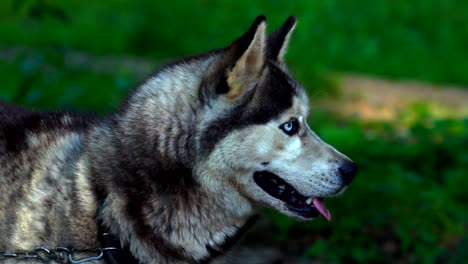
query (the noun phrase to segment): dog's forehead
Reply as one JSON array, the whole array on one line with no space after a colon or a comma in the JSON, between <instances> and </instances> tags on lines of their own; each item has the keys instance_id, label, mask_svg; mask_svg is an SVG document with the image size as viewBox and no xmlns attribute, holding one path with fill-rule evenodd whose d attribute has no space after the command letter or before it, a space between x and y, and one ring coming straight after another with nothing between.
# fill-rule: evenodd
<instances>
[{"instance_id":1,"label":"dog's forehead","mask_svg":"<svg viewBox=\"0 0 468 264\"><path fill-rule=\"evenodd\" d=\"M310 107L309 104L309 97L305 90L299 82L290 75L288 73L289 79L290 77L289 81L295 92L293 99L293 107L296 111L302 115L308 115Z\"/></svg>"},{"instance_id":2,"label":"dog's forehead","mask_svg":"<svg viewBox=\"0 0 468 264\"><path fill-rule=\"evenodd\" d=\"M302 86L288 71L285 65L279 65L275 63L271 63L270 65L272 69L272 73L277 75L274 77L282 79L282 87L273 87L273 89L285 89L293 91L289 94L293 97L291 101L292 104L289 110L290 114L307 116L309 112L309 98L305 90Z\"/></svg>"},{"instance_id":3,"label":"dog's forehead","mask_svg":"<svg viewBox=\"0 0 468 264\"><path fill-rule=\"evenodd\" d=\"M305 96L301 96L297 95L292 98L292 103L291 107L286 110L278 117L278 121L284 123L285 119L294 118L306 119L308 117L309 113L309 106L308 101Z\"/></svg>"},{"instance_id":4,"label":"dog's forehead","mask_svg":"<svg viewBox=\"0 0 468 264\"><path fill-rule=\"evenodd\" d=\"M298 93L293 99L293 109L298 116L307 116L309 113L309 101L305 91L302 90L302 93Z\"/></svg>"}]
</instances>

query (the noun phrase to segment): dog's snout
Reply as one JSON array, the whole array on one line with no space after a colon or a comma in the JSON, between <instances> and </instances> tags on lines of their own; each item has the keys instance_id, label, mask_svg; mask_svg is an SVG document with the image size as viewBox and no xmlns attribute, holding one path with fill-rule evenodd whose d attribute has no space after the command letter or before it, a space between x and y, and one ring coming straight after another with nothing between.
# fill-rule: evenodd
<instances>
[{"instance_id":1,"label":"dog's snout","mask_svg":"<svg viewBox=\"0 0 468 264\"><path fill-rule=\"evenodd\" d=\"M353 162L347 162L342 165L338 169L344 182L346 185L350 184L354 177L355 177L357 170L357 165Z\"/></svg>"}]
</instances>

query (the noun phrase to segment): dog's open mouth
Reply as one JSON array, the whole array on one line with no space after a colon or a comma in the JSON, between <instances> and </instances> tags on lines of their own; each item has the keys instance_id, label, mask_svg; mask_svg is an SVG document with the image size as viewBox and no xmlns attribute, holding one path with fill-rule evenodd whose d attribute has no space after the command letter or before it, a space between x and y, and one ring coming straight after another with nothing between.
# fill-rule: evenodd
<instances>
[{"instance_id":1,"label":"dog's open mouth","mask_svg":"<svg viewBox=\"0 0 468 264\"><path fill-rule=\"evenodd\" d=\"M315 197L308 197L301 194L289 184L279 177L274 174L267 171L254 172L254 180L258 186L270 195L286 203L288 207L288 209L296 213L305 218L311 218L316 217L321 214L327 221L330 221L331 215L323 202L323 198Z\"/></svg>"}]
</instances>

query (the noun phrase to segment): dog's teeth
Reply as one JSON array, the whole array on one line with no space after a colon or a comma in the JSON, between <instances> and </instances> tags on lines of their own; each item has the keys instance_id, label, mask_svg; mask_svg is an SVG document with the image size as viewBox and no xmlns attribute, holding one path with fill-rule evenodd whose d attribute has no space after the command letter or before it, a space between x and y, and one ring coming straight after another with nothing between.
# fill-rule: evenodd
<instances>
[{"instance_id":1,"label":"dog's teeth","mask_svg":"<svg viewBox=\"0 0 468 264\"><path fill-rule=\"evenodd\" d=\"M281 190L285 190L285 185L279 185L279 189Z\"/></svg>"},{"instance_id":2,"label":"dog's teeth","mask_svg":"<svg viewBox=\"0 0 468 264\"><path fill-rule=\"evenodd\" d=\"M306 201L306 204L310 205L312 202L312 198L308 198Z\"/></svg>"}]
</instances>

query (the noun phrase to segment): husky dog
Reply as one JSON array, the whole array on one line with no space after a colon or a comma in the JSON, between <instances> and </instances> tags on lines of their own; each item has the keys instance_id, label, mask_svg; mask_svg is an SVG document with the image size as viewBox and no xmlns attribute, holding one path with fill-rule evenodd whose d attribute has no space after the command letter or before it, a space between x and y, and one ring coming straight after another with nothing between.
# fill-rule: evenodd
<instances>
[{"instance_id":1,"label":"husky dog","mask_svg":"<svg viewBox=\"0 0 468 264\"><path fill-rule=\"evenodd\" d=\"M0 252L31 251L38 247L69 247L79 252L109 246L118 247L117 251L93 263L141 263L145 264L194 263L226 263L224 253L231 248L252 223L259 206L271 207L289 216L302 220L309 220L321 215L329 221L330 215L322 198L340 194L354 178L356 167L352 161L319 138L307 125L308 97L299 83L288 73L284 60L287 44L296 23L295 17L288 18L281 28L266 36L266 18L259 15L247 32L227 47L196 56L186 58L164 67L133 90L117 110L104 117L79 115L66 112L37 112L4 103L0 104ZM7 258L12 263L19 263L21 259Z\"/></svg>"}]
</instances>

